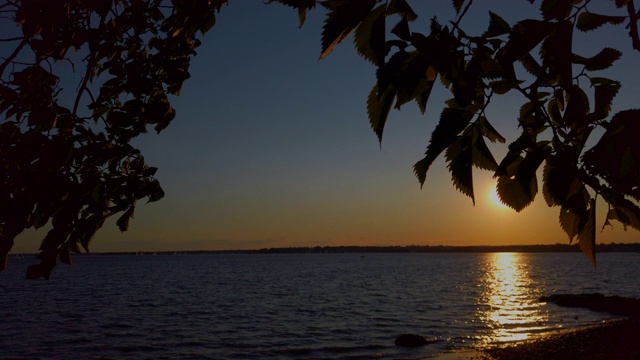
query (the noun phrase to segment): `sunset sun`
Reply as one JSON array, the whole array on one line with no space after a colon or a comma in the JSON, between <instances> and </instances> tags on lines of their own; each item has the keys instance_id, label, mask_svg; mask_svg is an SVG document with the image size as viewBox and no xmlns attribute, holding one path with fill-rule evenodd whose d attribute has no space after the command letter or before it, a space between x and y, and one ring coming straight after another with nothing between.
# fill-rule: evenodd
<instances>
[{"instance_id":1,"label":"sunset sun","mask_svg":"<svg viewBox=\"0 0 640 360\"><path fill-rule=\"evenodd\" d=\"M489 199L492 205L496 208L501 210L505 210L509 208L504 204L502 202L499 197L499 196L495 187L491 187L488 194Z\"/></svg>"}]
</instances>

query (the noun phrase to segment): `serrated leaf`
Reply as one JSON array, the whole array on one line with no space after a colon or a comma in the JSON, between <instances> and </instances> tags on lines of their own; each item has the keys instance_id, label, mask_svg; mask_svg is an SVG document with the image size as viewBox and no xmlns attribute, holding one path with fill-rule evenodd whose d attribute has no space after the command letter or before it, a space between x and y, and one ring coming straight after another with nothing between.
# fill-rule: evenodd
<instances>
[{"instance_id":1,"label":"serrated leaf","mask_svg":"<svg viewBox=\"0 0 640 360\"><path fill-rule=\"evenodd\" d=\"M315 7L316 3L316 0L267 0L266 3L269 4L274 2L278 2L295 8L298 10L299 26L302 27L306 19L306 15L309 10Z\"/></svg>"},{"instance_id":2,"label":"serrated leaf","mask_svg":"<svg viewBox=\"0 0 640 360\"><path fill-rule=\"evenodd\" d=\"M571 242L573 238L577 235L579 231L580 217L569 209L567 208L561 208L559 218L559 222L562 228L568 236Z\"/></svg>"},{"instance_id":3,"label":"serrated leaf","mask_svg":"<svg viewBox=\"0 0 640 360\"><path fill-rule=\"evenodd\" d=\"M490 19L489 27L488 28L483 35L483 37L490 38L510 33L511 28L507 22L501 17L493 12L489 11Z\"/></svg>"},{"instance_id":4,"label":"serrated leaf","mask_svg":"<svg viewBox=\"0 0 640 360\"><path fill-rule=\"evenodd\" d=\"M483 115L478 120L478 125L483 136L487 137L493 144L497 141L501 143L505 143L506 139L501 135L498 132L489 122Z\"/></svg>"},{"instance_id":5,"label":"serrated leaf","mask_svg":"<svg viewBox=\"0 0 640 360\"><path fill-rule=\"evenodd\" d=\"M383 4L371 11L355 30L354 41L355 47L358 53L364 58L379 66L383 63L386 55L385 36L385 15L386 5Z\"/></svg>"},{"instance_id":6,"label":"serrated leaf","mask_svg":"<svg viewBox=\"0 0 640 360\"><path fill-rule=\"evenodd\" d=\"M319 59L326 57L338 43L342 42L368 15L377 1L373 0L349 1L333 0L329 0L321 3L330 10L325 21L322 33L322 51Z\"/></svg>"},{"instance_id":7,"label":"serrated leaf","mask_svg":"<svg viewBox=\"0 0 640 360\"><path fill-rule=\"evenodd\" d=\"M599 177L607 182L610 189L619 194L632 196L637 193L640 182L640 141L637 140L640 133L640 110L625 110L614 115L605 132L596 144L582 155L583 168L591 175Z\"/></svg>"},{"instance_id":8,"label":"serrated leaf","mask_svg":"<svg viewBox=\"0 0 640 360\"><path fill-rule=\"evenodd\" d=\"M621 8L627 5L628 2L633 0L615 0L615 4L617 8Z\"/></svg>"},{"instance_id":9,"label":"serrated leaf","mask_svg":"<svg viewBox=\"0 0 640 360\"><path fill-rule=\"evenodd\" d=\"M573 54L573 63L580 64L584 65L586 70L590 71L594 71L606 69L612 66L614 62L622 56L621 52L615 49L606 47L597 54L590 58L585 58L575 54Z\"/></svg>"},{"instance_id":10,"label":"serrated leaf","mask_svg":"<svg viewBox=\"0 0 640 360\"><path fill-rule=\"evenodd\" d=\"M496 170L498 165L496 161L491 152L487 146L482 135L480 126L477 122L473 125L472 140L472 161L473 165L480 169L492 171Z\"/></svg>"},{"instance_id":11,"label":"serrated leaf","mask_svg":"<svg viewBox=\"0 0 640 360\"><path fill-rule=\"evenodd\" d=\"M409 27L408 22L406 18L402 18L392 29L391 32L399 38L406 41L411 41L411 33Z\"/></svg>"},{"instance_id":12,"label":"serrated leaf","mask_svg":"<svg viewBox=\"0 0 640 360\"><path fill-rule=\"evenodd\" d=\"M522 125L526 123L526 119L534 116L535 114L535 107L533 103L531 102L527 102L520 107L519 112L519 121Z\"/></svg>"},{"instance_id":13,"label":"serrated leaf","mask_svg":"<svg viewBox=\"0 0 640 360\"><path fill-rule=\"evenodd\" d=\"M542 64L547 70L550 77L563 87L572 84L572 54L571 50L572 46L573 24L568 21L562 21L557 24L554 30L543 42L539 52L542 59Z\"/></svg>"},{"instance_id":14,"label":"serrated leaf","mask_svg":"<svg viewBox=\"0 0 640 360\"><path fill-rule=\"evenodd\" d=\"M538 191L536 172L538 168L551 151L548 142L540 142L533 147L528 149L525 157L520 156L518 151L510 151L495 171L498 178L497 191L500 198L503 203L508 206L519 212L533 202Z\"/></svg>"},{"instance_id":15,"label":"serrated leaf","mask_svg":"<svg viewBox=\"0 0 640 360\"><path fill-rule=\"evenodd\" d=\"M368 96L367 105L367 111L370 123L370 124L381 143L384 129L388 116L396 95L396 91L390 87L382 94L378 96L379 90L378 85L375 85Z\"/></svg>"},{"instance_id":16,"label":"serrated leaf","mask_svg":"<svg viewBox=\"0 0 640 360\"><path fill-rule=\"evenodd\" d=\"M556 126L557 125L561 126L563 123L563 119L560 111L558 106L558 102L555 97L550 99L547 105L547 110L550 117Z\"/></svg>"},{"instance_id":17,"label":"serrated leaf","mask_svg":"<svg viewBox=\"0 0 640 360\"><path fill-rule=\"evenodd\" d=\"M498 176L497 185L496 187L497 193L502 203L513 209L518 213L532 203L534 197L537 192L537 181L534 176L530 181L526 189L523 186L523 182L517 176L518 169L523 160L522 156L518 156L518 158L509 165L507 175Z\"/></svg>"},{"instance_id":18,"label":"serrated leaf","mask_svg":"<svg viewBox=\"0 0 640 360\"><path fill-rule=\"evenodd\" d=\"M586 221L584 226L582 230L578 235L578 244L583 253L593 262L595 269L596 265L595 251L596 229L596 202L595 198L590 200L590 205Z\"/></svg>"},{"instance_id":19,"label":"serrated leaf","mask_svg":"<svg viewBox=\"0 0 640 360\"><path fill-rule=\"evenodd\" d=\"M153 189L149 195L149 199L148 199L147 203L155 202L160 200L165 197L165 193L160 184L158 181L154 181L153 184Z\"/></svg>"},{"instance_id":20,"label":"serrated leaf","mask_svg":"<svg viewBox=\"0 0 640 360\"><path fill-rule=\"evenodd\" d=\"M519 60L527 72L531 74L531 75L538 76L538 74L542 71L542 67L541 66L534 58L529 52L519 59Z\"/></svg>"},{"instance_id":21,"label":"serrated leaf","mask_svg":"<svg viewBox=\"0 0 640 360\"><path fill-rule=\"evenodd\" d=\"M445 158L447 162L447 166L451 174L454 186L461 192L471 198L474 205L475 205L475 200L474 196L472 167L473 163L472 136L470 132L466 132L466 134L456 139L447 149L445 153Z\"/></svg>"},{"instance_id":22,"label":"serrated leaf","mask_svg":"<svg viewBox=\"0 0 640 360\"><path fill-rule=\"evenodd\" d=\"M582 31L585 32L593 30L605 24L620 24L628 18L625 16L610 16L593 13L586 11L579 14L576 25L577 28Z\"/></svg>"},{"instance_id":23,"label":"serrated leaf","mask_svg":"<svg viewBox=\"0 0 640 360\"><path fill-rule=\"evenodd\" d=\"M521 80L501 79L503 80L499 80L491 81L489 85L493 92L499 95L505 94L511 90L516 88L525 81Z\"/></svg>"},{"instance_id":24,"label":"serrated leaf","mask_svg":"<svg viewBox=\"0 0 640 360\"><path fill-rule=\"evenodd\" d=\"M543 195L548 206L552 206L563 205L569 196L572 185L576 180L577 174L577 169L573 163L568 159L562 159L558 155L554 155L546 161L543 171Z\"/></svg>"},{"instance_id":25,"label":"serrated leaf","mask_svg":"<svg viewBox=\"0 0 640 360\"><path fill-rule=\"evenodd\" d=\"M540 8L542 12L544 20L550 20L555 19L562 20L569 16L571 12L572 8L572 0L543 0Z\"/></svg>"},{"instance_id":26,"label":"serrated leaf","mask_svg":"<svg viewBox=\"0 0 640 360\"><path fill-rule=\"evenodd\" d=\"M376 70L376 74L378 89L378 96L381 97L383 93L387 91L390 87L394 87L395 84L400 84L394 88L397 93L399 87L406 89L410 87L405 84L407 81L417 83L419 78L423 74L415 73L410 79L407 75L407 65L422 65L423 69L428 64L420 64L415 61L411 61L412 56L415 60L416 55L403 51L398 51L392 55L390 59Z\"/></svg>"},{"instance_id":27,"label":"serrated leaf","mask_svg":"<svg viewBox=\"0 0 640 360\"><path fill-rule=\"evenodd\" d=\"M387 7L387 14L398 14L408 21L415 21L418 16L412 9L405 0L392 0Z\"/></svg>"},{"instance_id":28,"label":"serrated leaf","mask_svg":"<svg viewBox=\"0 0 640 360\"><path fill-rule=\"evenodd\" d=\"M426 103L431 92L436 76L434 68L425 61L424 57L413 51L403 59L403 63L399 65L395 74L391 81L397 91L397 98L395 108L399 109L405 104L415 99L422 110L426 108ZM390 67L391 59L388 64L385 64L385 68ZM383 73L379 72L379 79Z\"/></svg>"},{"instance_id":29,"label":"serrated leaf","mask_svg":"<svg viewBox=\"0 0 640 360\"><path fill-rule=\"evenodd\" d=\"M116 224L121 232L124 232L128 230L129 223L131 218L133 218L135 207L136 206L132 205L117 219Z\"/></svg>"},{"instance_id":30,"label":"serrated leaf","mask_svg":"<svg viewBox=\"0 0 640 360\"><path fill-rule=\"evenodd\" d=\"M552 32L555 27L553 23L531 19L527 19L517 23L511 30L507 43L503 48L501 58L505 61L511 63L520 59L524 56L529 53L545 38Z\"/></svg>"},{"instance_id":31,"label":"serrated leaf","mask_svg":"<svg viewBox=\"0 0 640 360\"><path fill-rule=\"evenodd\" d=\"M566 109L564 115L564 119L565 123L570 124L579 124L585 120L586 116L589 111L589 100L585 92L577 85L573 85L568 89L566 99L567 104Z\"/></svg>"},{"instance_id":32,"label":"serrated leaf","mask_svg":"<svg viewBox=\"0 0 640 360\"><path fill-rule=\"evenodd\" d=\"M624 199L613 204L611 209L608 215L608 219L613 220L620 222L623 226L625 231L627 230L627 226L631 226L633 229L640 231L640 209L637 205L632 202L628 200Z\"/></svg>"},{"instance_id":33,"label":"serrated leaf","mask_svg":"<svg viewBox=\"0 0 640 360\"><path fill-rule=\"evenodd\" d=\"M201 34L204 34L208 32L215 24L216 23L216 19L215 14L212 13L209 18L208 20L200 29Z\"/></svg>"},{"instance_id":34,"label":"serrated leaf","mask_svg":"<svg viewBox=\"0 0 640 360\"><path fill-rule=\"evenodd\" d=\"M414 97L417 103L422 114L424 114L426 110L427 103L431 93L435 80L431 80L427 77L420 80L414 92ZM434 69L431 66L430 69Z\"/></svg>"},{"instance_id":35,"label":"serrated leaf","mask_svg":"<svg viewBox=\"0 0 640 360\"><path fill-rule=\"evenodd\" d=\"M464 0L452 0L453 6L456 12L456 13L460 13L463 3L464 5Z\"/></svg>"},{"instance_id":36,"label":"serrated leaf","mask_svg":"<svg viewBox=\"0 0 640 360\"><path fill-rule=\"evenodd\" d=\"M611 110L612 102L619 90L621 86L619 82L613 82L609 83L601 83L595 85L594 97L595 101L594 109L594 113L597 119L602 119L606 118L609 114ZM592 84L594 84L593 79L592 80Z\"/></svg>"},{"instance_id":37,"label":"serrated leaf","mask_svg":"<svg viewBox=\"0 0 640 360\"><path fill-rule=\"evenodd\" d=\"M414 172L418 178L422 187L426 178L426 174L431 165L439 155L453 143L457 139L459 134L465 129L473 117L473 113L461 109L445 108L441 114L439 123L431 134L431 138L423 159L417 162L414 166Z\"/></svg>"}]
</instances>

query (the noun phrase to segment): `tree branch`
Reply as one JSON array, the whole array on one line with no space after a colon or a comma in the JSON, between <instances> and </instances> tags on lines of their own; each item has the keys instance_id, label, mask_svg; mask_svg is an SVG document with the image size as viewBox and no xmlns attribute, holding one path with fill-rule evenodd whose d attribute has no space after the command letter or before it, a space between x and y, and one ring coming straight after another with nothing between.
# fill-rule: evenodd
<instances>
[{"instance_id":1,"label":"tree branch","mask_svg":"<svg viewBox=\"0 0 640 360\"><path fill-rule=\"evenodd\" d=\"M3 75L4 71L8 65L9 64L16 58L19 53L27 43L28 42L26 38L23 38L22 42L18 45L12 54L6 59L4 63L0 65L0 78L3 78Z\"/></svg>"},{"instance_id":2,"label":"tree branch","mask_svg":"<svg viewBox=\"0 0 640 360\"><path fill-rule=\"evenodd\" d=\"M630 27L629 34L632 40L632 45L635 50L640 52L640 38L638 33L638 29L637 22L639 17L635 9L634 2L630 0L627 4L627 9L629 16L630 20L629 27Z\"/></svg>"}]
</instances>

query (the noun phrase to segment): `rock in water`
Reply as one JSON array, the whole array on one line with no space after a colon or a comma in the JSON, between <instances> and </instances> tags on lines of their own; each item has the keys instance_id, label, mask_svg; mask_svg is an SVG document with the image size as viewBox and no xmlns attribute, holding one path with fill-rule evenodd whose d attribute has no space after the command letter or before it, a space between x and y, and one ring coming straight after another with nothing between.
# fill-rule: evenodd
<instances>
[{"instance_id":1,"label":"rock in water","mask_svg":"<svg viewBox=\"0 0 640 360\"><path fill-rule=\"evenodd\" d=\"M426 345L430 343L426 338L420 335L414 334L403 334L396 338L395 343L396 346L411 347L415 347L422 346Z\"/></svg>"},{"instance_id":2,"label":"rock in water","mask_svg":"<svg viewBox=\"0 0 640 360\"><path fill-rule=\"evenodd\" d=\"M555 303L559 306L568 307L584 307L594 311L607 312L615 315L619 315L635 317L640 317L640 299L615 296L607 296L597 293L591 294L556 294L549 296L544 296L540 298L540 302L550 302Z\"/></svg>"}]
</instances>

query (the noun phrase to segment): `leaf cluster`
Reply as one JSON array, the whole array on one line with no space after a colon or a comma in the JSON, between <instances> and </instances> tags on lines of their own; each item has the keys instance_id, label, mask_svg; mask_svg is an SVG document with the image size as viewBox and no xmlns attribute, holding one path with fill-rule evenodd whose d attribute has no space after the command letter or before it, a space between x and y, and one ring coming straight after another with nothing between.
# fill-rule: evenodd
<instances>
[{"instance_id":1,"label":"leaf cluster","mask_svg":"<svg viewBox=\"0 0 640 360\"><path fill-rule=\"evenodd\" d=\"M71 263L70 253L89 250L90 240L110 216L118 215L116 223L121 232L127 230L138 200L157 201L165 195L155 175L157 169L146 164L143 155L129 142L152 127L158 133L168 126L176 114L169 101L171 95L178 95L183 83L189 76L189 63L201 41L196 38L215 24L215 15L226 1L190 1L84 0L66 1L24 0L3 5L3 21L13 22L19 30L19 36L5 41L12 45L0 65L0 194L0 269L6 267L8 254L17 235L29 228L49 228L40 245L39 263L28 268L27 278L48 278L57 262ZM83 69L75 93L62 89L58 71L66 64Z\"/></svg>"},{"instance_id":2,"label":"leaf cluster","mask_svg":"<svg viewBox=\"0 0 640 360\"><path fill-rule=\"evenodd\" d=\"M610 4L611 15L591 12L586 0L544 0L537 3L540 16L509 23L495 12L489 12L488 24L483 34L469 35L459 25L474 1L457 0L452 2L457 18L445 26L433 18L428 32L412 31L411 24L417 17L407 0L377 1L347 1L329 0L319 2L328 9L322 36L321 58L326 56L351 33L358 53L376 66L376 82L367 99L367 110L371 126L380 142L392 108L399 109L408 102L415 101L421 111L425 112L429 96L437 81L451 92L452 98L446 102L429 140L424 157L415 164L413 169L422 187L432 163L443 153L455 187L475 203L473 168L492 171L497 181L497 192L502 202L516 211L521 211L533 202L539 190L538 176L542 174L542 191L547 205L560 208L559 222L571 241L576 237L581 248L595 264L596 199L603 199L611 207L603 224L615 220L635 229L640 229L640 143L633 140L640 135L640 110L628 110L611 115L612 103L621 86L619 81L597 76L596 72L611 67L622 55L621 51L608 46L589 56L573 52L574 33L578 31L588 33L603 26L615 26L628 22L630 31L626 34L640 52L637 25L639 18L632 1L618 1ZM492 98L510 92L522 94L523 102L513 121L521 129L520 136L509 144L505 156L500 162L496 161L486 142L507 142L490 123L487 111ZM588 141L598 126L606 131L592 148L586 149ZM296 7L295 1L280 1Z\"/></svg>"}]
</instances>

